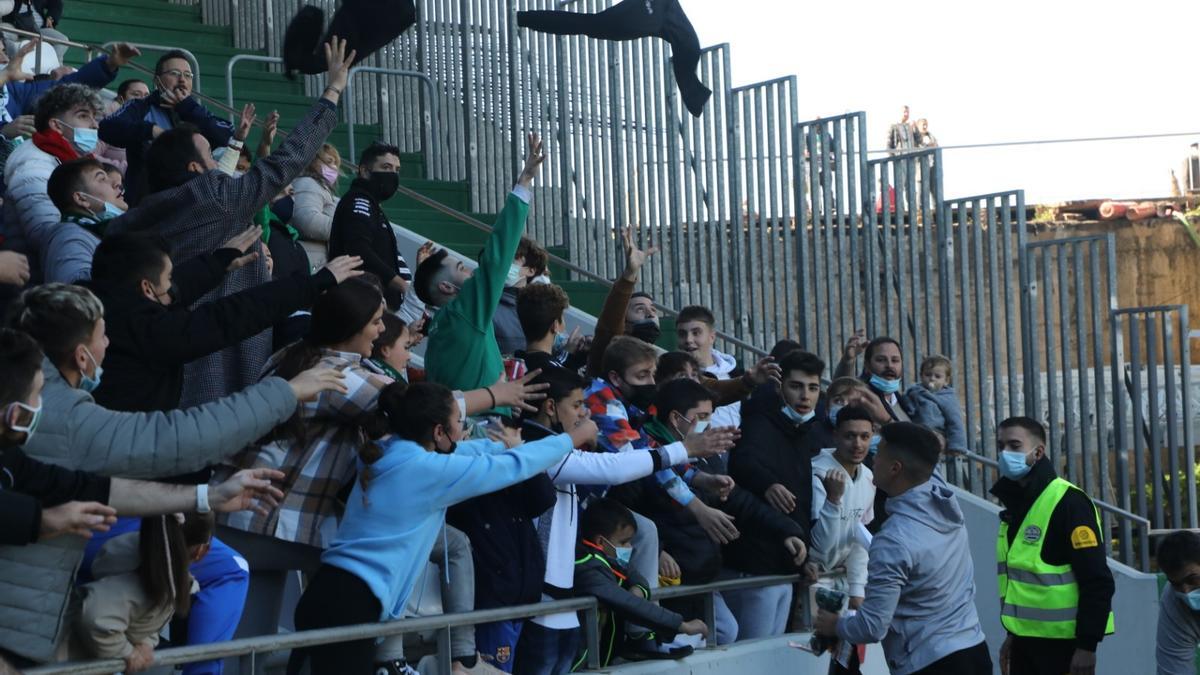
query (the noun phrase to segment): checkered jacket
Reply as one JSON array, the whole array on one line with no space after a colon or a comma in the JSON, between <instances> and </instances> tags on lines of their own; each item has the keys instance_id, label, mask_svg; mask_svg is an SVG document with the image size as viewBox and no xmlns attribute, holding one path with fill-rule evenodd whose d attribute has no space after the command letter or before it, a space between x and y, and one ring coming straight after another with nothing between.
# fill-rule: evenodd
<instances>
[{"instance_id":1,"label":"checkered jacket","mask_svg":"<svg viewBox=\"0 0 1200 675\"><path fill-rule=\"evenodd\" d=\"M316 401L304 404L298 409L305 430L303 442L291 437L279 437L241 452L216 473L222 479L240 469L266 467L282 471L286 477L279 486L286 494L281 504L265 516L251 512L239 512L223 517L224 524L253 533L323 548L332 540L342 513L340 498L355 478L358 453L369 442L359 424L363 416L375 411L380 391L394 380L364 366L360 355L323 349L318 366L338 369L345 374L348 393L324 392ZM282 354L280 351L267 366L268 372Z\"/></svg>"},{"instance_id":2,"label":"checkered jacket","mask_svg":"<svg viewBox=\"0 0 1200 675\"><path fill-rule=\"evenodd\" d=\"M235 178L214 169L175 187L145 197L136 208L110 222L107 232L142 230L157 232L169 241L176 264L220 248L222 244L251 225L253 217L309 165L336 124L337 118L336 106L320 98L274 153L255 162L243 176ZM269 329L237 344L192 362L186 367L181 406L188 407L226 396L253 384L271 353L272 333ZM200 299L197 304L221 298L269 281L264 258L260 259L227 275L219 286Z\"/></svg>"}]
</instances>

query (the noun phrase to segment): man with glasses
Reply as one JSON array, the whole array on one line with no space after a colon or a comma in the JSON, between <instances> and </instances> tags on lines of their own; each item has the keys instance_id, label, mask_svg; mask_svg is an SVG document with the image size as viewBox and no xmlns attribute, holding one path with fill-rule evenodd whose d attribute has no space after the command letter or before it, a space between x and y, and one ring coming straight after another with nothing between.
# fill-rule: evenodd
<instances>
[{"instance_id":1,"label":"man with glasses","mask_svg":"<svg viewBox=\"0 0 1200 675\"><path fill-rule=\"evenodd\" d=\"M165 53L156 64L153 91L147 97L128 100L123 107L100 123L100 139L109 145L127 150L129 166L126 175L127 202L135 206L145 192L144 155L151 141L181 123L194 125L214 149L230 145L234 129L229 122L216 116L192 95L195 79L194 68L184 52L176 50Z\"/></svg>"}]
</instances>

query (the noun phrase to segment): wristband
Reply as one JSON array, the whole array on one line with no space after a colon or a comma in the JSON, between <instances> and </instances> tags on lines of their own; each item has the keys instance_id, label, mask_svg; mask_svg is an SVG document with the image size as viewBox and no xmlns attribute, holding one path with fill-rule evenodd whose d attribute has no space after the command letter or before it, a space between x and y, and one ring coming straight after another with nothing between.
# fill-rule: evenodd
<instances>
[{"instance_id":1,"label":"wristband","mask_svg":"<svg viewBox=\"0 0 1200 675\"><path fill-rule=\"evenodd\" d=\"M497 403L496 399L493 393L489 387L484 387L485 391L488 393L491 400L490 408L495 408Z\"/></svg>"},{"instance_id":2,"label":"wristband","mask_svg":"<svg viewBox=\"0 0 1200 675\"><path fill-rule=\"evenodd\" d=\"M331 91L338 95L342 94L342 90L338 88L331 85L327 85L324 89L322 93Z\"/></svg>"},{"instance_id":3,"label":"wristband","mask_svg":"<svg viewBox=\"0 0 1200 675\"><path fill-rule=\"evenodd\" d=\"M239 140L236 138L231 137L227 145L231 148L237 150L241 150L244 145L243 141Z\"/></svg>"},{"instance_id":4,"label":"wristband","mask_svg":"<svg viewBox=\"0 0 1200 675\"><path fill-rule=\"evenodd\" d=\"M210 512L211 510L208 497L209 493L209 484L201 484L196 486L196 512L200 514L205 514Z\"/></svg>"}]
</instances>

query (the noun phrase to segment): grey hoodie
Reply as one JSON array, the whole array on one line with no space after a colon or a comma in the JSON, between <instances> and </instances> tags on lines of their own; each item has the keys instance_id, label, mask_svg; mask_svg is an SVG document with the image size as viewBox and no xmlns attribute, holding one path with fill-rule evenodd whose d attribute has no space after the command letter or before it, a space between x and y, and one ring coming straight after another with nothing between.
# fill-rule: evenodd
<instances>
[{"instance_id":1,"label":"grey hoodie","mask_svg":"<svg viewBox=\"0 0 1200 675\"><path fill-rule=\"evenodd\" d=\"M837 637L858 644L881 641L891 675L905 675L921 669L952 653L975 646L985 639L974 605L974 570L963 515L951 489L939 480L931 480L885 502L889 516L870 546L866 598L856 615L839 619Z\"/></svg>"}]
</instances>

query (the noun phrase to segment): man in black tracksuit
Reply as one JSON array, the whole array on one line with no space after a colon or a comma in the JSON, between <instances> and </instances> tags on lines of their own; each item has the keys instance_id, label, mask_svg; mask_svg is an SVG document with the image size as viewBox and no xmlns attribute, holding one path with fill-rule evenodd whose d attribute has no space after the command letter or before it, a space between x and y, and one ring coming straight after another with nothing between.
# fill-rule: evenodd
<instances>
[{"instance_id":1,"label":"man in black tracksuit","mask_svg":"<svg viewBox=\"0 0 1200 675\"><path fill-rule=\"evenodd\" d=\"M1045 449L1045 429L1036 419L1017 417L1003 421L997 431L1001 477L991 490L1007 509L1000 514L1002 525L998 553L1001 576L1002 621L1008 633L1000 654L1001 670L1011 675L1052 675L1095 672L1097 644L1113 630L1112 599L1115 586L1101 532L1096 507L1082 490L1058 478Z\"/></svg>"},{"instance_id":2,"label":"man in black tracksuit","mask_svg":"<svg viewBox=\"0 0 1200 675\"><path fill-rule=\"evenodd\" d=\"M376 142L364 150L360 159L358 176L340 200L334 214L328 246L329 258L347 255L362 257L364 270L377 276L382 284L388 307L395 310L402 304L412 278L412 273L407 262L400 253L395 233L381 205L393 197L399 188L399 148Z\"/></svg>"},{"instance_id":3,"label":"man in black tracksuit","mask_svg":"<svg viewBox=\"0 0 1200 675\"><path fill-rule=\"evenodd\" d=\"M782 383L780 391L766 384L753 393L750 405L743 405L742 437L730 454L730 474L738 484L792 519L802 530L805 544L809 544L812 518L812 457L822 448L834 445L817 413L824 362L808 352L792 351L781 361ZM740 639L781 635L790 616L791 586L757 589L728 594L726 599L739 623ZM728 567L744 575L775 574L794 569L792 557L779 548L777 541L745 537L725 549L725 560Z\"/></svg>"}]
</instances>

